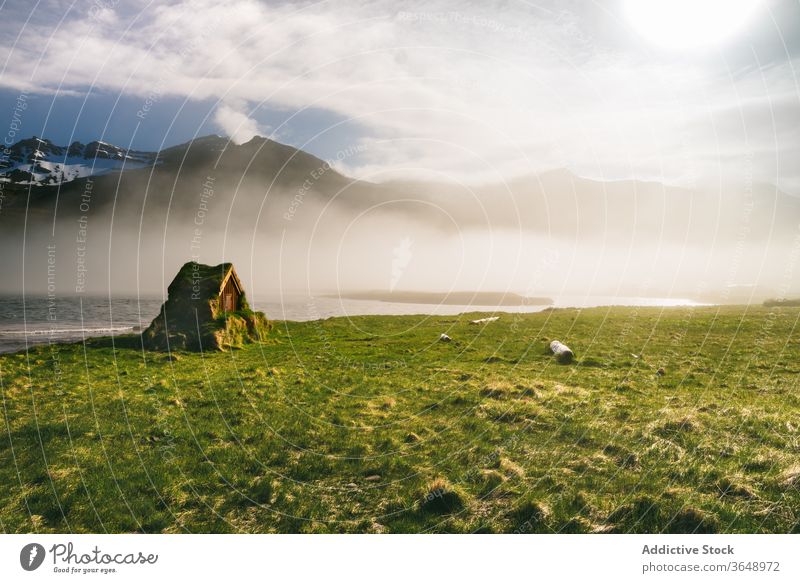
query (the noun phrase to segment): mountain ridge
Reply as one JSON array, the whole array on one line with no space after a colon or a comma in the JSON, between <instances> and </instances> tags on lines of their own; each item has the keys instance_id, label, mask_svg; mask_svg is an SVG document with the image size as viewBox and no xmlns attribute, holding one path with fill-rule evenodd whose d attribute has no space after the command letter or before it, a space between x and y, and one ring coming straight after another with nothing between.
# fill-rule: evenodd
<instances>
[{"instance_id":1,"label":"mountain ridge","mask_svg":"<svg viewBox=\"0 0 800 583\"><path fill-rule=\"evenodd\" d=\"M82 170L68 180L2 181L4 223L10 227L22 224L22 217L80 217L82 197L91 190L93 213L117 207L117 221L139 216L143 223L191 223L198 209L198 198L209 178L213 184L214 212L205 219L206 227L226 231L233 223L248 229L269 227L298 229L297 216L309 221L335 211L345 222L368 213L430 227L441 232L493 229L523 231L568 239L590 235L606 242L644 240L652 233L681 245L705 240L716 232L720 240L765 239L794 233L793 217L800 215L800 200L769 185L753 185L749 192L741 188L686 188L649 181L629 180L599 181L577 175L565 168L512 178L492 184L477 185L416 181L365 182L342 174L325 161L304 151L259 135L240 145L223 136L207 135L155 152L128 151L99 141L65 147L40 138L27 138L2 154L18 166L5 169L5 175L20 171L20 164L45 165L44 158L69 157L69 148L83 162Z\"/></svg>"},{"instance_id":2,"label":"mountain ridge","mask_svg":"<svg viewBox=\"0 0 800 583\"><path fill-rule=\"evenodd\" d=\"M262 136L255 136L247 142L237 145L228 138L214 134L209 134L156 151L127 149L99 140L95 140L86 144L76 141L67 146L58 145L48 139L35 136L23 139L0 150L0 181L9 184L32 186L53 186L92 176L107 174L114 171L133 170L169 162L184 161L188 152L205 153L208 160L214 159L214 152L220 155L235 150L256 155L263 149L282 151L282 157L298 157L304 161L325 165L324 161L304 151Z\"/></svg>"},{"instance_id":3,"label":"mountain ridge","mask_svg":"<svg viewBox=\"0 0 800 583\"><path fill-rule=\"evenodd\" d=\"M99 175L126 168L136 168L157 163L158 159L157 153L126 149L98 140L84 144L76 140L68 146L59 146L48 139L31 136L2 149L0 156L0 179L6 183L38 186L43 185L58 185L80 178Z\"/></svg>"}]
</instances>

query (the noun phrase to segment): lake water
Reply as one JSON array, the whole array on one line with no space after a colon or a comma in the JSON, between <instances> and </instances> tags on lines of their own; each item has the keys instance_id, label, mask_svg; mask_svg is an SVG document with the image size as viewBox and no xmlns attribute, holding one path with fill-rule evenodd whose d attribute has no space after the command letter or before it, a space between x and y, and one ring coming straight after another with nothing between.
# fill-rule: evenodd
<instances>
[{"instance_id":1,"label":"lake water","mask_svg":"<svg viewBox=\"0 0 800 583\"><path fill-rule=\"evenodd\" d=\"M163 300L159 298L135 298L63 297L53 301L40 297L7 297L0 297L0 353L18 351L35 344L80 341L87 337L126 334L146 328L159 311ZM490 312L538 312L549 306L482 306L393 303L369 300L355 300L293 294L270 298L257 298L251 302L256 309L264 311L270 319L304 321L351 315L408 315L417 314L450 315L473 311ZM563 296L555 300L554 307L591 307L609 305L648 306L701 305L687 299L610 296Z\"/></svg>"}]
</instances>

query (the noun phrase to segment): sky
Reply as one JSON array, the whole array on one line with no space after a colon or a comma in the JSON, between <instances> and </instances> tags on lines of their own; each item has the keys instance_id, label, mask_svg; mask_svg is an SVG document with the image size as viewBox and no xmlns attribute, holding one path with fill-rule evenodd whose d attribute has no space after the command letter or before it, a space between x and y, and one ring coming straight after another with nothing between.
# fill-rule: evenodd
<instances>
[{"instance_id":1,"label":"sky","mask_svg":"<svg viewBox=\"0 0 800 583\"><path fill-rule=\"evenodd\" d=\"M0 114L17 137L44 136L60 144L99 139L135 149L155 150L215 132L241 142L261 134L337 162L349 175L376 181L419 178L465 182L485 182L558 168L599 179L635 178L689 186L698 181L773 183L789 194L800 195L800 4L795 0L673 0L669 14L658 15L666 0L639 0L653 6L643 17L629 0L537 2L507 1L406 1L266 2L255 0L162 2L105 0L0 0Z\"/></svg>"}]
</instances>

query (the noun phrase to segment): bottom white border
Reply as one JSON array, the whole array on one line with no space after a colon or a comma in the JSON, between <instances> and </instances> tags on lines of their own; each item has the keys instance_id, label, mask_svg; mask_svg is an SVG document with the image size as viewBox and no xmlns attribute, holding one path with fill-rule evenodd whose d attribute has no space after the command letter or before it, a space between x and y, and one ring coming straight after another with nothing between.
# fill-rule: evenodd
<instances>
[{"instance_id":1,"label":"bottom white border","mask_svg":"<svg viewBox=\"0 0 800 583\"><path fill-rule=\"evenodd\" d=\"M800 581L800 537L793 535L47 535L0 535L0 581L177 581L238 579L268 581L438 582L463 581L627 581L670 580L735 582L760 581ZM26 571L21 564L21 550L36 542L47 551L44 560L36 570ZM777 569L765 570L768 562L778 563Z\"/></svg>"}]
</instances>

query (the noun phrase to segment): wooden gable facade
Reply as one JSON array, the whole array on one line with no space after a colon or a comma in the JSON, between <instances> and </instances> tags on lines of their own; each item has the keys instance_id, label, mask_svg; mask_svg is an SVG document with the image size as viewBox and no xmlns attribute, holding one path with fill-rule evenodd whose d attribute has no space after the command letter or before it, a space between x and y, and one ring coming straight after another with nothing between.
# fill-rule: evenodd
<instances>
[{"instance_id":1,"label":"wooden gable facade","mask_svg":"<svg viewBox=\"0 0 800 583\"><path fill-rule=\"evenodd\" d=\"M241 309L241 299L243 294L243 290L241 282L238 277L232 264L222 280L219 292L219 301L218 305L221 312L233 312Z\"/></svg>"}]
</instances>

